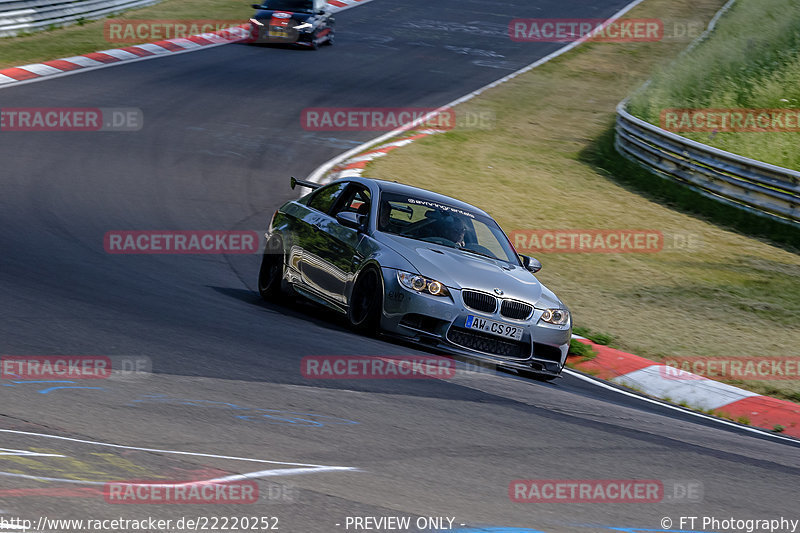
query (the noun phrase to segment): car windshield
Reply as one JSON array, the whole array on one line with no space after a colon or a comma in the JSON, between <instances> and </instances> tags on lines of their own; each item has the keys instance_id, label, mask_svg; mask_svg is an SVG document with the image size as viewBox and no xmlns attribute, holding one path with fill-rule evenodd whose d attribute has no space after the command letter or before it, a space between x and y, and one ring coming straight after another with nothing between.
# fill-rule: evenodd
<instances>
[{"instance_id":1,"label":"car windshield","mask_svg":"<svg viewBox=\"0 0 800 533\"><path fill-rule=\"evenodd\" d=\"M519 265L519 261L513 248L504 233L494 220L490 217L425 198L385 192L381 194L379 216L377 227L379 231L462 250L467 252Z\"/></svg>"},{"instance_id":2,"label":"car windshield","mask_svg":"<svg viewBox=\"0 0 800 533\"><path fill-rule=\"evenodd\" d=\"M313 0L265 0L261 5L267 9L294 12L313 12Z\"/></svg>"}]
</instances>

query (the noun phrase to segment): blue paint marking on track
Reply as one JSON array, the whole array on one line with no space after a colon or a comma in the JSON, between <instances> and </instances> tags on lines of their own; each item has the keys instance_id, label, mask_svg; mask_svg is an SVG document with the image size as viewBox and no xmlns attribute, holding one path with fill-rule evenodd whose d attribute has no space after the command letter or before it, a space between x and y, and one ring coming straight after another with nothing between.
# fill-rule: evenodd
<instances>
[{"instance_id":1,"label":"blue paint marking on track","mask_svg":"<svg viewBox=\"0 0 800 533\"><path fill-rule=\"evenodd\" d=\"M51 392L56 390L71 389L80 389L101 390L105 390L100 387L95 387L73 386L59 386L57 387L53 387L37 391L38 393L43 394L47 394Z\"/></svg>"},{"instance_id":2,"label":"blue paint marking on track","mask_svg":"<svg viewBox=\"0 0 800 533\"><path fill-rule=\"evenodd\" d=\"M645 528L625 527L611 526L596 524L576 524L572 527L581 527L607 530L625 533L710 533L691 530L678 530L674 529L670 530ZM547 533L540 530L512 527L469 527L450 531L450 533Z\"/></svg>"},{"instance_id":3,"label":"blue paint marking on track","mask_svg":"<svg viewBox=\"0 0 800 533\"><path fill-rule=\"evenodd\" d=\"M600 529L625 533L714 533L709 531L684 530L676 529L657 529L641 527L641 528L634 527L612 526L597 524L573 524L573 527L578 527Z\"/></svg>"},{"instance_id":4,"label":"blue paint marking on track","mask_svg":"<svg viewBox=\"0 0 800 533\"><path fill-rule=\"evenodd\" d=\"M354 425L360 423L353 420L313 413L291 411L240 406L232 403L207 400L169 398L163 394L149 394L129 403L131 407L141 403L157 403L242 411L241 415L235 415L235 418L250 422L261 422L294 425L306 427L321 427L333 425ZM29 381L17 381L3 385L14 387L18 385L40 384L57 385L38 390L39 394L48 394L54 391L69 389L100 390L105 391L104 387L92 387L76 385L76 381Z\"/></svg>"},{"instance_id":5,"label":"blue paint marking on track","mask_svg":"<svg viewBox=\"0 0 800 533\"><path fill-rule=\"evenodd\" d=\"M465 528L454 530L450 533L545 533L545 532L538 530L524 528L506 527L486 527L484 528Z\"/></svg>"},{"instance_id":6,"label":"blue paint marking on track","mask_svg":"<svg viewBox=\"0 0 800 533\"><path fill-rule=\"evenodd\" d=\"M359 424L359 422L347 419L312 413L260 408L254 408L236 405L231 403L206 400L171 398L161 394L152 394L133 401L128 406L134 406L139 403L156 403L220 409L229 409L237 411L247 412L235 415L237 419L249 421L296 425L307 427L322 427L328 425L350 425Z\"/></svg>"},{"instance_id":7,"label":"blue paint marking on track","mask_svg":"<svg viewBox=\"0 0 800 533\"><path fill-rule=\"evenodd\" d=\"M106 390L101 387L73 386L76 382L74 381L60 381L54 380L30 381L26 380L24 381L14 381L9 384L4 384L4 386L13 387L19 385L40 384L67 384L71 386L60 385L39 390L37 392L41 394L47 394L55 390L70 389L79 389L102 390Z\"/></svg>"}]
</instances>

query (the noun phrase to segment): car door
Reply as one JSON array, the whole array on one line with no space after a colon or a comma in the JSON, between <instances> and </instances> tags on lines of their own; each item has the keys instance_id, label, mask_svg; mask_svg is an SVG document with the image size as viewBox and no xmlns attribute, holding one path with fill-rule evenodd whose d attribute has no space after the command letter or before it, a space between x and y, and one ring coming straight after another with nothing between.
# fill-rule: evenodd
<instances>
[{"instance_id":1,"label":"car door","mask_svg":"<svg viewBox=\"0 0 800 533\"><path fill-rule=\"evenodd\" d=\"M340 224L336 219L337 213L350 212L362 215L365 223L369 216L371 205L369 188L357 183L352 183L345 189L329 214L317 226L318 235L314 240L315 247L313 251L315 262L313 270L309 270L310 282L325 298L338 304L346 304L346 289L360 266L362 259L358 251L359 243L364 237L363 231Z\"/></svg>"},{"instance_id":2,"label":"car door","mask_svg":"<svg viewBox=\"0 0 800 533\"><path fill-rule=\"evenodd\" d=\"M330 249L336 251L329 256L325 258L334 271L341 274L336 280L335 285L331 285L331 295L338 303L346 304L348 288L352 283L359 268L364 259L361 245L366 238L365 231L368 226L372 205L370 189L360 184L355 183L343 193L341 200L332 213L334 221L327 230L330 241ZM357 229L340 224L334 219L340 212L348 212L357 214L362 217L362 227Z\"/></svg>"},{"instance_id":3,"label":"car door","mask_svg":"<svg viewBox=\"0 0 800 533\"><path fill-rule=\"evenodd\" d=\"M321 228L326 227L332 219L330 214L341 198L342 193L348 188L351 182L343 181L331 184L316 190L310 195L306 204L306 208L297 218L293 230L292 246L289 251L289 265L299 273L302 285L316 292L323 292L325 274L320 255L330 244Z\"/></svg>"}]
</instances>

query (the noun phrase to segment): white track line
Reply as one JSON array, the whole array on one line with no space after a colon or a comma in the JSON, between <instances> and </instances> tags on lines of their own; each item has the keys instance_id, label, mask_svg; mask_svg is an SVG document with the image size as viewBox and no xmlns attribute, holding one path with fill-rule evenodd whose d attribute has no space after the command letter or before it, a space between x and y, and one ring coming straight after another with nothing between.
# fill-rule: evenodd
<instances>
[{"instance_id":1,"label":"white track line","mask_svg":"<svg viewBox=\"0 0 800 533\"><path fill-rule=\"evenodd\" d=\"M57 454L40 453L24 450L20 450L12 449L0 448L0 456L14 456L37 457L60 457L62 458L67 456Z\"/></svg>"},{"instance_id":2,"label":"white track line","mask_svg":"<svg viewBox=\"0 0 800 533\"><path fill-rule=\"evenodd\" d=\"M8 472L0 472L0 476L27 479L41 482L45 481L85 485L104 486L110 483L125 485L136 485L145 484L149 486L155 485L172 487L202 485L230 483L230 482L269 477L289 476L343 471L359 471L353 467L330 467L320 466L318 467L264 470L243 474L238 474L207 480L202 480L172 483L144 483L117 481L112 482L55 478Z\"/></svg>"},{"instance_id":3,"label":"white track line","mask_svg":"<svg viewBox=\"0 0 800 533\"><path fill-rule=\"evenodd\" d=\"M277 465L294 466L310 468L323 469L356 470L355 468L344 466L332 466L301 463L289 463L282 461L269 461L265 459L254 459L246 457L233 457L229 455L219 455L207 453L188 452L184 452L177 450L164 450L156 448L143 448L136 446L126 446L122 444L110 444L106 442L102 442L64 437L57 435L48 435L44 433L32 433L28 431L20 431L12 429L0 429L0 433L7 433L15 435L25 435L31 437L43 437L49 439L65 440L71 442L77 442L81 444L92 444L96 446L106 446L110 448L120 448L126 450L133 450L143 452L168 453L175 455L190 455L196 457L209 457L215 459L229 459L235 461L243 461L255 463L264 463Z\"/></svg>"}]
</instances>

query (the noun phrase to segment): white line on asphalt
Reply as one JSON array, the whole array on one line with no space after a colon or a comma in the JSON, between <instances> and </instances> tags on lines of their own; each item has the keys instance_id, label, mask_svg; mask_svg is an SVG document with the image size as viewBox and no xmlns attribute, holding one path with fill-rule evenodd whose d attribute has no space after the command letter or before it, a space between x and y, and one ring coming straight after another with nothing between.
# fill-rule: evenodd
<instances>
[{"instance_id":1,"label":"white line on asphalt","mask_svg":"<svg viewBox=\"0 0 800 533\"><path fill-rule=\"evenodd\" d=\"M146 483L147 485L182 486L220 484L251 479L258 479L268 477L290 476L339 471L359 471L355 467L330 467L320 466L316 467L266 470L243 474L237 474L214 479L169 483ZM56 478L9 472L0 472L0 476L27 479L42 482L57 482L84 485L107 485L109 481L98 481ZM112 482L124 485L136 485L141 484L136 482L120 482Z\"/></svg>"},{"instance_id":2,"label":"white line on asphalt","mask_svg":"<svg viewBox=\"0 0 800 533\"><path fill-rule=\"evenodd\" d=\"M188 484L201 483L220 483L246 479L330 472L359 471L357 467L334 466L276 461L183 451L127 446L46 434L4 429L0 429L1 433L47 438L72 442L130 450L221 459L291 466L298 468L291 468L264 470L245 474L238 474L216 479L194 482L187 482ZM107 482L97 481L87 481L45 477L6 472L0 472L0 476L30 479L40 481L48 481L94 485L103 485Z\"/></svg>"},{"instance_id":3,"label":"white line on asphalt","mask_svg":"<svg viewBox=\"0 0 800 533\"><path fill-rule=\"evenodd\" d=\"M66 457L63 455L57 454L53 454L34 452L26 450L20 450L12 449L0 448L0 456L15 456L38 457Z\"/></svg>"},{"instance_id":4,"label":"white line on asphalt","mask_svg":"<svg viewBox=\"0 0 800 533\"><path fill-rule=\"evenodd\" d=\"M2 433L54 439L72 442L130 450L202 457L291 466L297 468L270 469L243 474L239 474L208 480L179 483L181 485L220 483L249 479L330 472L359 471L359 469L354 467L320 465L277 461L202 453L127 446L46 434L4 429L0 429ZM90 485L105 485L105 481L90 481L70 479L54 478L7 472L0 472L0 476L30 479L38 481L48 481ZM0 450L21 451L0 448ZM55 457L64 457L59 455Z\"/></svg>"}]
</instances>

